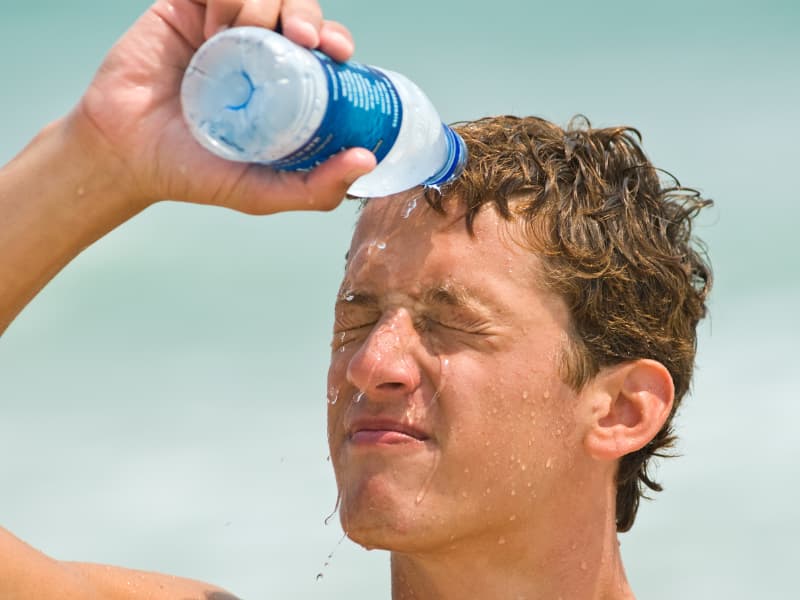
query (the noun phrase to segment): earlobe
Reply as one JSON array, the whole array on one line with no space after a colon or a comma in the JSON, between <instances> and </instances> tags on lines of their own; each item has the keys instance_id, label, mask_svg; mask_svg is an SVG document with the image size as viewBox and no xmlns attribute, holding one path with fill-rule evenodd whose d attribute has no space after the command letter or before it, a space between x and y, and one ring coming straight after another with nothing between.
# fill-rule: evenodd
<instances>
[{"instance_id":1,"label":"earlobe","mask_svg":"<svg viewBox=\"0 0 800 600\"><path fill-rule=\"evenodd\" d=\"M603 369L586 389L592 412L584 442L587 452L597 460L616 460L625 455L640 449L653 439L669 416L674 401L674 387L670 373L661 363L648 359L640 359Z\"/></svg>"}]
</instances>

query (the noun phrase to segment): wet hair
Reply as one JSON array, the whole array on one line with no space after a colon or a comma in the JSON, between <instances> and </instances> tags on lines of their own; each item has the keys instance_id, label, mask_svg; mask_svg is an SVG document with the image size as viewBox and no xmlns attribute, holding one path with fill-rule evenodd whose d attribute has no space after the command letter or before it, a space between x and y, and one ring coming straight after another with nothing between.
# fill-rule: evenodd
<instances>
[{"instance_id":1,"label":"wet hair","mask_svg":"<svg viewBox=\"0 0 800 600\"><path fill-rule=\"evenodd\" d=\"M445 212L449 197L466 206L466 225L471 233L474 220L485 205L493 206L503 218L521 222L526 244L542 258L545 284L563 297L570 312L572 330L563 356L563 379L578 391L603 368L637 358L655 359L669 370L675 386L674 408L660 431L645 447L621 458L616 475L616 530L629 531L646 490L661 491L662 487L647 471L652 456L668 456L675 442L672 419L689 387L696 350L696 325L705 316L712 275L702 244L692 236L692 221L701 209L712 203L651 164L641 148L639 131L629 127L593 128L585 117L574 118L565 129L537 117L498 116L460 124L456 128L468 146L469 158L464 174L441 191L427 189L424 197L436 211Z\"/></svg>"}]
</instances>

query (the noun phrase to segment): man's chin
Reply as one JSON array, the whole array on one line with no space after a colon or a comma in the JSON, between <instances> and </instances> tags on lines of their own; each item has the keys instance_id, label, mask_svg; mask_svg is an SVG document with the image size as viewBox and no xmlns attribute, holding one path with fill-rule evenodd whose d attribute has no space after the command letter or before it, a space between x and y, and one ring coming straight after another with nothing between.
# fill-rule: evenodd
<instances>
[{"instance_id":1,"label":"man's chin","mask_svg":"<svg viewBox=\"0 0 800 600\"><path fill-rule=\"evenodd\" d=\"M354 519L349 519L342 513L342 526L348 538L368 550L384 550L392 552L410 553L419 551L424 545L421 537L424 531L424 527L415 528L398 526L397 522L389 523L382 519L369 519L358 517Z\"/></svg>"},{"instance_id":2,"label":"man's chin","mask_svg":"<svg viewBox=\"0 0 800 600\"><path fill-rule=\"evenodd\" d=\"M417 502L421 491L414 487L406 488L373 480L343 491L339 510L342 528L351 540L368 549L381 549L393 551L411 551L410 546L417 544L424 538L431 522L433 513L429 502Z\"/></svg>"}]
</instances>

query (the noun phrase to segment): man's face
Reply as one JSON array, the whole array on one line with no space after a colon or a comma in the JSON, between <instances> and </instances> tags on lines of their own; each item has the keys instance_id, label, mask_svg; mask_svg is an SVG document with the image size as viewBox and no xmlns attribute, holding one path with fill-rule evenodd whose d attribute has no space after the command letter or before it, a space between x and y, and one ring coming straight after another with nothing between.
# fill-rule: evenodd
<instances>
[{"instance_id":1,"label":"man's face","mask_svg":"<svg viewBox=\"0 0 800 600\"><path fill-rule=\"evenodd\" d=\"M574 482L574 464L581 453L581 430L576 425L577 394L561 381L559 366L568 328L568 313L562 300L540 286L539 259L513 241L515 228L488 209L476 217L474 238L467 233L459 204L446 216L437 215L423 201L408 215L410 194L371 200L363 212L352 241L347 269L337 302L329 380L328 437L339 491L341 524L350 537L365 546L412 552L452 547L463 540L484 538L492 544L504 544L506 536L535 527Z\"/></svg>"}]
</instances>

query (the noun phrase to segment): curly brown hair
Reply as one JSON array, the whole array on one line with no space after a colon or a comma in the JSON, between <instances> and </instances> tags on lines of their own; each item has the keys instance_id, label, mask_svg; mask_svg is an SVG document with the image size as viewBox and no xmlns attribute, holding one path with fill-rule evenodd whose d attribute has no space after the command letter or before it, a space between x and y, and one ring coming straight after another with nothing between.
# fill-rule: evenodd
<instances>
[{"instance_id":1,"label":"curly brown hair","mask_svg":"<svg viewBox=\"0 0 800 600\"><path fill-rule=\"evenodd\" d=\"M445 212L445 198L457 197L466 210L466 224L469 230L482 207L490 204L505 218L521 220L528 245L543 257L546 283L563 296L571 313L573 332L564 356L564 379L578 391L602 368L636 358L650 358L663 364L672 376L675 389L674 407L663 427L645 447L622 458L617 471L616 522L618 532L631 529L645 488L661 492L662 488L647 471L652 456L667 456L675 441L672 419L689 387L696 350L696 326L704 314L713 276L702 245L691 235L692 220L702 208L712 203L694 190L682 187L675 179L664 185L660 176L666 173L651 165L640 146L640 132L630 127L593 128L585 117L575 117L565 129L537 117L498 116L458 125L457 130L469 148L468 164L462 176L442 190L426 189L425 198L436 211Z\"/></svg>"}]
</instances>

